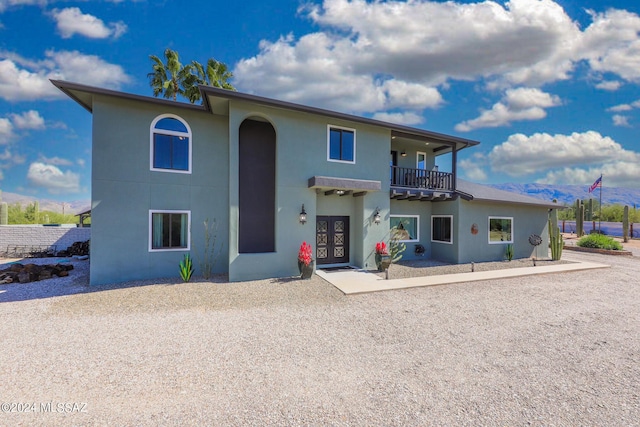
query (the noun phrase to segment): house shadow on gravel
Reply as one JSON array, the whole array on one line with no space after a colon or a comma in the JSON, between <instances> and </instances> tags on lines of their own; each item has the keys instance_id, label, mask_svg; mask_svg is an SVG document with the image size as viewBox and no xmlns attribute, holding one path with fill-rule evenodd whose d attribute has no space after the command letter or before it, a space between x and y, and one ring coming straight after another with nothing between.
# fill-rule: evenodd
<instances>
[{"instance_id":1,"label":"house shadow on gravel","mask_svg":"<svg viewBox=\"0 0 640 427\"><path fill-rule=\"evenodd\" d=\"M168 278L142 281L126 282L95 286L89 286L89 274L88 261L73 261L74 269L70 270L68 277L58 277L26 283L18 283L0 284L0 303L25 301L81 294L85 294L152 285L170 286L182 284L179 278ZM228 281L226 275L217 275L206 282L215 283L224 283ZM51 258L41 258L39 263L48 263L54 264L61 261ZM24 259L13 262L25 264L32 263L35 259ZM0 270L5 268L12 263L0 263ZM204 281L202 279L196 278L192 282ZM88 265L82 266L83 262Z\"/></svg>"}]
</instances>

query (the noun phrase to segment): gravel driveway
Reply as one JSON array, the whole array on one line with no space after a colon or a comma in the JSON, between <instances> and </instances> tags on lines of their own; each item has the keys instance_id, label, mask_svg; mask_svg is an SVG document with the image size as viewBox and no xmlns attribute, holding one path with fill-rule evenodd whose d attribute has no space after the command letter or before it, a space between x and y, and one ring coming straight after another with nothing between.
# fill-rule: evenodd
<instances>
[{"instance_id":1,"label":"gravel driveway","mask_svg":"<svg viewBox=\"0 0 640 427\"><path fill-rule=\"evenodd\" d=\"M0 402L2 406L0 425L228 425L399 426L458 425L515 426L640 425L640 258L571 253L564 257L609 263L612 269L402 290L346 297L317 276L308 281L280 280L239 283L140 284L126 288L85 288L74 282L46 290L43 285L0 285Z\"/></svg>"}]
</instances>

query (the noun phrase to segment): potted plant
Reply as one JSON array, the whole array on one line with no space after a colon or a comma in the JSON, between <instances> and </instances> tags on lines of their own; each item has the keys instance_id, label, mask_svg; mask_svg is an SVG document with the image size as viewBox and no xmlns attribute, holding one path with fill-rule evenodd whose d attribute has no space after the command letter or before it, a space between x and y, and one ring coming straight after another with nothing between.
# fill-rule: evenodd
<instances>
[{"instance_id":1,"label":"potted plant","mask_svg":"<svg viewBox=\"0 0 640 427\"><path fill-rule=\"evenodd\" d=\"M304 241L300 247L298 255L298 266L302 279L309 279L313 275L314 269L314 261L312 257L312 246Z\"/></svg>"},{"instance_id":2,"label":"potted plant","mask_svg":"<svg viewBox=\"0 0 640 427\"><path fill-rule=\"evenodd\" d=\"M388 252L386 244L383 242L377 242L375 250L375 260L378 271L384 271L389 268L392 261L390 256Z\"/></svg>"}]
</instances>

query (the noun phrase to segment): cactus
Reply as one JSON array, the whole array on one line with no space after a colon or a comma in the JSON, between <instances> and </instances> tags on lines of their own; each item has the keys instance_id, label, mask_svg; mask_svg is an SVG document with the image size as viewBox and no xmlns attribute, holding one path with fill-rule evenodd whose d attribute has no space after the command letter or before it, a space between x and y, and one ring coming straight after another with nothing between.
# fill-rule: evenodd
<instances>
[{"instance_id":1,"label":"cactus","mask_svg":"<svg viewBox=\"0 0 640 427\"><path fill-rule=\"evenodd\" d=\"M513 259L514 255L514 251L513 244L507 244L505 250L505 257L506 257L508 261L511 261Z\"/></svg>"},{"instance_id":2,"label":"cactus","mask_svg":"<svg viewBox=\"0 0 640 427\"><path fill-rule=\"evenodd\" d=\"M623 214L623 223L622 225L623 229L623 240L626 244L629 240L629 206L625 204Z\"/></svg>"},{"instance_id":3,"label":"cactus","mask_svg":"<svg viewBox=\"0 0 640 427\"><path fill-rule=\"evenodd\" d=\"M0 202L0 225L8 225L8 204L5 202Z\"/></svg>"},{"instance_id":4,"label":"cactus","mask_svg":"<svg viewBox=\"0 0 640 427\"><path fill-rule=\"evenodd\" d=\"M585 219L588 221L593 221L593 199L589 199L588 206L586 209L585 215Z\"/></svg>"},{"instance_id":5,"label":"cactus","mask_svg":"<svg viewBox=\"0 0 640 427\"><path fill-rule=\"evenodd\" d=\"M39 215L40 211L39 206L39 201L35 200L37 201L34 201L34 222L35 224L39 224Z\"/></svg>"},{"instance_id":6,"label":"cactus","mask_svg":"<svg viewBox=\"0 0 640 427\"><path fill-rule=\"evenodd\" d=\"M550 217L549 222L549 232L551 255L552 260L556 261L561 259L564 244L562 235L558 226L556 221L555 225ZM556 217L557 219L557 212Z\"/></svg>"},{"instance_id":7,"label":"cactus","mask_svg":"<svg viewBox=\"0 0 640 427\"><path fill-rule=\"evenodd\" d=\"M584 235L584 217L585 211L584 213L585 207L584 206L579 199L578 199L576 203L576 233L577 237L580 237Z\"/></svg>"}]
</instances>

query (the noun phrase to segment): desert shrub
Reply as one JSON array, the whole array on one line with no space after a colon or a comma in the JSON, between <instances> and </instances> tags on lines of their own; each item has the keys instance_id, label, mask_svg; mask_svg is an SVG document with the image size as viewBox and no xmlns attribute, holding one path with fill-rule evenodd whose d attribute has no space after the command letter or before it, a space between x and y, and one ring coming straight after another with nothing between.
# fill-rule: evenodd
<instances>
[{"instance_id":1,"label":"desert shrub","mask_svg":"<svg viewBox=\"0 0 640 427\"><path fill-rule=\"evenodd\" d=\"M623 248L621 244L617 241L612 238L612 237L600 234L591 234L581 238L577 243L577 246L588 248L593 248L611 250L622 250Z\"/></svg>"}]
</instances>

